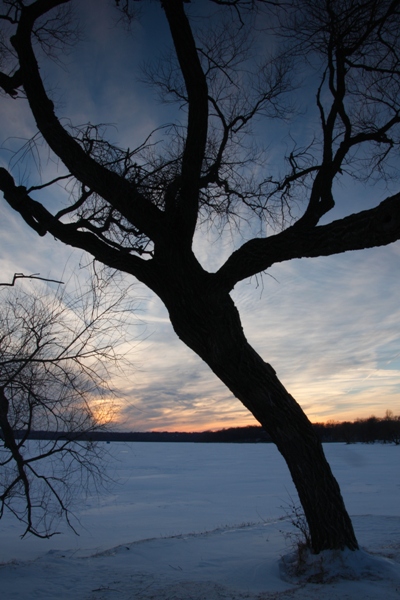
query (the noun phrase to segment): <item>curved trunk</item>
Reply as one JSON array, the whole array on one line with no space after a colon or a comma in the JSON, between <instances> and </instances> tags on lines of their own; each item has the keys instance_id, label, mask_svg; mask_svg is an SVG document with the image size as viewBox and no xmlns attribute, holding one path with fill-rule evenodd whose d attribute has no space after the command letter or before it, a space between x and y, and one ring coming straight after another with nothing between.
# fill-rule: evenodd
<instances>
[{"instance_id":1,"label":"curved trunk","mask_svg":"<svg viewBox=\"0 0 400 600\"><path fill-rule=\"evenodd\" d=\"M273 368L260 357L248 343L244 334L237 309L228 293L200 290L196 285L198 294L182 295L182 291L164 300L170 313L171 322L179 338L200 356L255 417L271 437L286 461L299 496L309 527L312 550L317 553L325 549L358 549L357 541L336 480L325 457L322 446L310 422L301 408L280 382Z\"/></svg>"}]
</instances>

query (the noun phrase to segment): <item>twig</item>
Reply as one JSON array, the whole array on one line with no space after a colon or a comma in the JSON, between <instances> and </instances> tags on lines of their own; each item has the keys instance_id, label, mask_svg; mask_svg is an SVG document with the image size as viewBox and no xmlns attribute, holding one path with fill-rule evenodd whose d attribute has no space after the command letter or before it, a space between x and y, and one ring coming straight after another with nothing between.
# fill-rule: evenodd
<instances>
[{"instance_id":1,"label":"twig","mask_svg":"<svg viewBox=\"0 0 400 600\"><path fill-rule=\"evenodd\" d=\"M0 282L0 286L14 286L15 283L17 279L22 278L38 279L43 281L52 282L60 284L64 284L64 282L56 280L40 277L40 273L29 275L25 275L22 273L14 273L14 275L11 283L6 283Z\"/></svg>"}]
</instances>

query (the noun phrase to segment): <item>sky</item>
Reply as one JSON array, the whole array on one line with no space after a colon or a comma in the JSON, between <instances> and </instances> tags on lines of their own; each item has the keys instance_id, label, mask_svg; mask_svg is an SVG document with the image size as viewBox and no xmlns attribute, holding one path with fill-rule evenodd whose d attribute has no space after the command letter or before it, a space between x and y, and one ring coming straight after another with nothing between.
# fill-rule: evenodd
<instances>
[{"instance_id":1,"label":"sky","mask_svg":"<svg viewBox=\"0 0 400 600\"><path fill-rule=\"evenodd\" d=\"M314 422L383 416L388 409L400 415L400 246L398 242L387 247L323 258L298 260L274 266L266 274L238 284L232 294L240 311L246 336L263 358L273 366L282 382ZM169 38L158 2L153 2L129 35L117 24L112 2L87 0L79 9L82 41L62 58L62 65L50 63L44 69L46 83L50 89L59 115L76 123L110 123L111 139L131 148L139 144L151 130L175 116L172 106L158 104L154 92L139 83L136 72L140 63L153 57L157 48L164 52ZM132 340L127 364L123 365L123 373L113 381L116 388L116 428L141 431L147 430L194 431L254 424L254 419L219 381L204 363L177 339L169 322L167 313L160 300L140 283L135 283L132 293L137 297L137 311L132 317ZM2 281L11 280L14 272L35 273L56 279L74 272L79 274L90 259L79 251L68 248L50 237L39 238L0 197L0 269ZM32 185L42 181L33 160L18 163L10 152L35 133L34 124L24 101L0 97L0 166L10 167L19 184ZM195 250L203 265L213 272L243 239L233 234L218 237L211 231L200 229L195 240ZM328 218L335 218L376 204L396 190L396 180L390 191L380 184L370 189L348 183L338 193L339 204ZM43 179L57 175L61 169L43 149L39 162ZM37 196L50 207L64 198L62 191L56 187Z\"/></svg>"}]
</instances>

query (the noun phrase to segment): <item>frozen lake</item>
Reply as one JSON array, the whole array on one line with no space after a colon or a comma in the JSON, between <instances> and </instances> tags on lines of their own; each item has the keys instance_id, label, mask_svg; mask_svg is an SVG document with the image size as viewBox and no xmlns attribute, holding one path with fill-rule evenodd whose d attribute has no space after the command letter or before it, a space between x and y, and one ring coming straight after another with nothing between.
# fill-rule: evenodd
<instances>
[{"instance_id":1,"label":"frozen lake","mask_svg":"<svg viewBox=\"0 0 400 600\"><path fill-rule=\"evenodd\" d=\"M116 443L106 446L110 451L108 470L115 482L107 493L80 498L75 510L79 538L63 525L62 534L45 541L31 537L20 540L21 527L9 516L0 521L1 535L0 562L9 563L1 568L4 599L53 598L54 590L49 582L49 570L63 583L58 589L58 598L94 599L111 598L203 598L190 591L164 595L159 586L183 585L182 580L201 578L204 584L215 586L204 598L240 598L244 587L250 593L283 593L289 586L278 577L277 560L289 550L286 534L293 529L285 513L296 495L287 467L273 444ZM395 570L399 570L400 539L400 447L385 445L361 445L325 444L325 452L339 483L361 545L368 550L389 556ZM146 573L158 595L146 595L138 580L125 590L126 582L121 586L119 595L94 592L111 585L86 579L92 571L82 562L94 556L118 557L118 565L125 573ZM67 586L70 561L82 561L72 565L75 573L82 567L82 581L78 579L75 587ZM139 549L132 565L120 556L121 549ZM234 584L237 595L217 595L217 587ZM378 587L371 598L377 598L378 588L387 600L400 588ZM198 548L185 555L182 539ZM25 594L21 576L31 581L29 596ZM40 565L47 565L47 581L44 586ZM185 573L184 563L190 554L194 561ZM365 590L357 589L366 599L373 588L369 585ZM204 567L205 556L214 553L215 557ZM202 555L202 562L193 559L198 550ZM101 576L105 576L108 567L102 566Z\"/></svg>"}]
</instances>

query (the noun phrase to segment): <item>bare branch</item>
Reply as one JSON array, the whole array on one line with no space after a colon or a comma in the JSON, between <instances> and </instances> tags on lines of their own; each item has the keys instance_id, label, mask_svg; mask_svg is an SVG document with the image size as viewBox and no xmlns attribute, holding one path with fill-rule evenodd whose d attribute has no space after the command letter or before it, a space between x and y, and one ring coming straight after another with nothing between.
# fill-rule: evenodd
<instances>
[{"instance_id":1,"label":"bare branch","mask_svg":"<svg viewBox=\"0 0 400 600\"><path fill-rule=\"evenodd\" d=\"M197 220L199 184L205 148L207 140L208 118L208 93L207 82L199 58L190 25L180 0L172 0L163 4L180 66L185 83L188 99L188 120L186 137L182 160L179 195L175 196L174 203L169 204L166 209L173 217L171 232L176 241L191 246Z\"/></svg>"},{"instance_id":2,"label":"bare branch","mask_svg":"<svg viewBox=\"0 0 400 600\"><path fill-rule=\"evenodd\" d=\"M92 284L79 298L71 299L59 291L57 295L8 291L1 295L0 328L1 333L0 354L0 436L4 444L0 447L0 519L6 509L24 524L23 536L29 533L45 539L57 533L57 524L62 516L75 532L71 516L75 473L79 473L83 482L93 480L99 483L106 481L101 462L102 449L91 442L84 442L82 437L107 426L106 412L111 419L113 406L109 403L113 393L109 385L113 365L123 358L119 353L118 347L125 339L126 315L133 309L128 297L117 293L106 299ZM95 407L101 400L103 408L103 420L97 421ZM42 432L43 440L31 441L31 436L37 431Z\"/></svg>"},{"instance_id":3,"label":"bare branch","mask_svg":"<svg viewBox=\"0 0 400 600\"><path fill-rule=\"evenodd\" d=\"M25 275L22 273L14 273L13 279L12 279L11 283L8 283L0 282L0 286L14 286L15 283L17 279L23 278L36 279L48 282L63 284L64 282L47 278L40 277L40 273L29 275Z\"/></svg>"},{"instance_id":4,"label":"bare branch","mask_svg":"<svg viewBox=\"0 0 400 600\"><path fill-rule=\"evenodd\" d=\"M59 156L66 166L69 172L91 189L110 202L127 218L132 219L138 223L138 227L152 237L157 239L162 223L162 213L143 196L139 193L136 187L125 179L112 172L91 158L88 154L68 133L54 113L54 105L47 95L41 78L36 58L33 51L31 38L35 20L53 8L70 0L38 0L32 4L21 9L21 15L16 34L11 40L18 54L21 67L24 88L32 111L45 139L54 152Z\"/></svg>"},{"instance_id":5,"label":"bare branch","mask_svg":"<svg viewBox=\"0 0 400 600\"><path fill-rule=\"evenodd\" d=\"M215 275L221 285L231 290L237 282L254 275L267 269L274 264L298 258L328 256L339 253L384 245L397 241L400 237L400 194L396 194L381 202L376 208L363 211L325 225L304 230L300 225L296 224L282 232L267 238L250 240L232 254Z\"/></svg>"}]
</instances>

